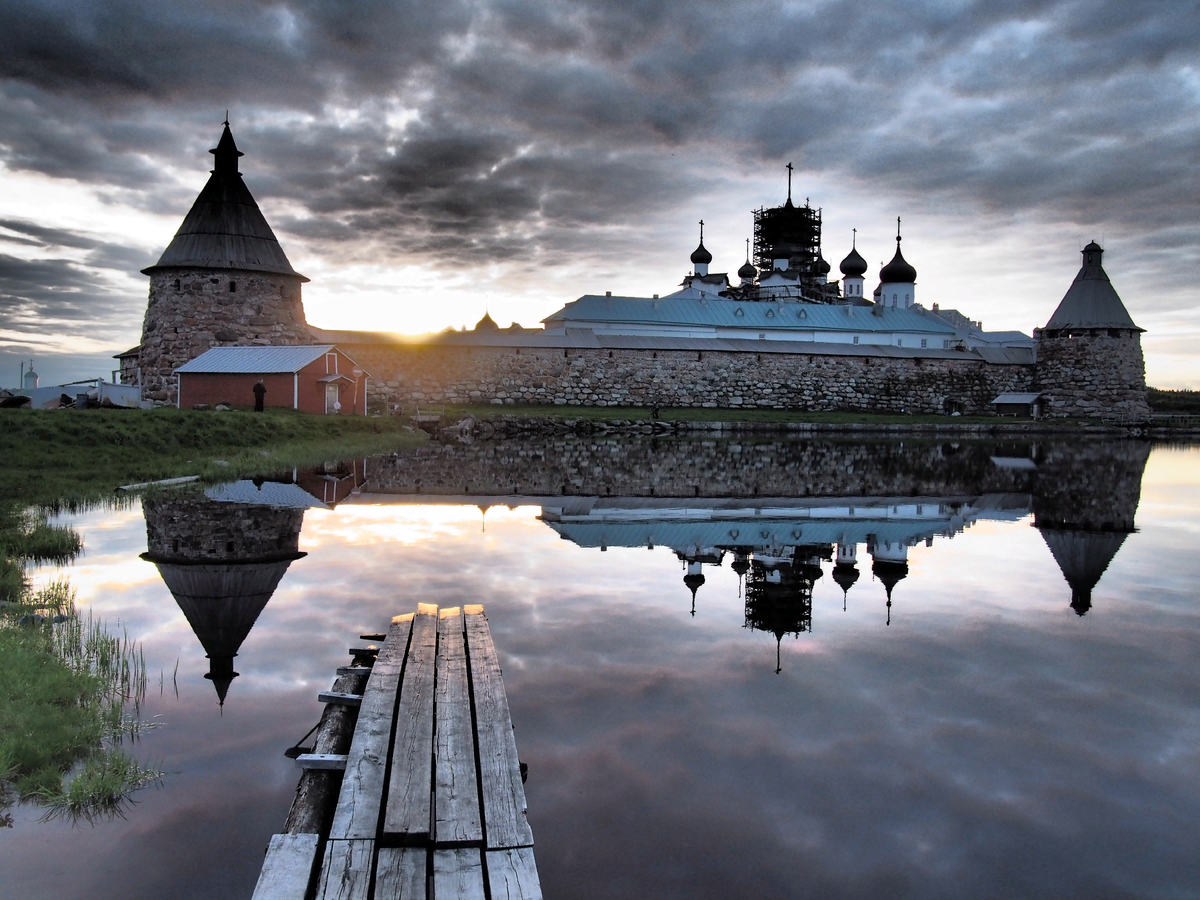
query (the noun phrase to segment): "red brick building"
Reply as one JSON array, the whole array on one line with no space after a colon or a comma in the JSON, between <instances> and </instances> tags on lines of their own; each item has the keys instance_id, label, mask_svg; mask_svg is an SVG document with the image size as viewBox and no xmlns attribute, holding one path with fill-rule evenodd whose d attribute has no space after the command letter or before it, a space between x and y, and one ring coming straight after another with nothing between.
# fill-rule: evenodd
<instances>
[{"instance_id":1,"label":"red brick building","mask_svg":"<svg viewBox=\"0 0 1200 900\"><path fill-rule=\"evenodd\" d=\"M255 402L254 386L261 380L266 390L264 406L291 408L318 414L364 415L366 411L368 374L334 345L306 346L235 346L215 347L177 368L179 408L191 408L199 404L249 406Z\"/></svg>"}]
</instances>

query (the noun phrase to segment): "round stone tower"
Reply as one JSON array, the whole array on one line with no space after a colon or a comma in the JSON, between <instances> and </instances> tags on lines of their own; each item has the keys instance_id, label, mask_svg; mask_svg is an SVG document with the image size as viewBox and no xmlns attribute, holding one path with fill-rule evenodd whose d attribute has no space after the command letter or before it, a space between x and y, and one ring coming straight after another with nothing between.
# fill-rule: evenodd
<instances>
[{"instance_id":1,"label":"round stone tower","mask_svg":"<svg viewBox=\"0 0 1200 900\"><path fill-rule=\"evenodd\" d=\"M300 345L313 343L303 310L300 284L309 281L292 267L239 173L238 160L240 156L227 121L217 147L210 151L216 159L211 176L159 261L142 272L150 277L149 302L144 321L138 366L144 398L172 404L178 399L174 369L216 345Z\"/></svg>"},{"instance_id":2,"label":"round stone tower","mask_svg":"<svg viewBox=\"0 0 1200 900\"><path fill-rule=\"evenodd\" d=\"M1048 417L1111 417L1142 422L1149 418L1143 354L1139 338L1143 330L1134 323L1101 264L1103 249L1093 241L1082 249L1082 268L1046 326L1034 332L1038 340L1036 373Z\"/></svg>"}]
</instances>

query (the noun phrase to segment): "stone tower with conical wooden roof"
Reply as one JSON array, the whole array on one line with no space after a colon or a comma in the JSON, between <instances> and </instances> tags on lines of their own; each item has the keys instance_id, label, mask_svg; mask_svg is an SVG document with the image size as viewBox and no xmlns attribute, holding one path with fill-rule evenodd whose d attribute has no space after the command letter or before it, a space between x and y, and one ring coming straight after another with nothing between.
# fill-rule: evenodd
<instances>
[{"instance_id":1,"label":"stone tower with conical wooden roof","mask_svg":"<svg viewBox=\"0 0 1200 900\"><path fill-rule=\"evenodd\" d=\"M1037 330L1037 380L1043 396L1047 415L1055 417L1112 417L1145 422L1149 417L1144 361L1140 340L1142 329L1135 324L1102 266L1103 249L1093 241L1083 247L1081 269L1045 327Z\"/></svg>"},{"instance_id":2,"label":"stone tower with conical wooden roof","mask_svg":"<svg viewBox=\"0 0 1200 900\"><path fill-rule=\"evenodd\" d=\"M173 404L178 397L174 369L216 345L281 345L313 343L302 305L301 284L309 280L295 271L243 180L237 163L240 156L227 121L217 147L210 151L216 157L211 176L159 261L142 272L150 277L149 302L144 321L138 364L144 398Z\"/></svg>"}]
</instances>

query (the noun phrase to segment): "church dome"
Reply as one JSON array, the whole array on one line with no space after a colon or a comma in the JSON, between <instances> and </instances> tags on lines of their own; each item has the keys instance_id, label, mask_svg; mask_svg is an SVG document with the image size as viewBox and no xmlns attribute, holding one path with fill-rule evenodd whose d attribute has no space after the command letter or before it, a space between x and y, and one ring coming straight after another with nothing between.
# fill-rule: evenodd
<instances>
[{"instance_id":1,"label":"church dome","mask_svg":"<svg viewBox=\"0 0 1200 900\"><path fill-rule=\"evenodd\" d=\"M859 254L855 248L852 248L851 252L842 260L839 266L840 270L845 277L862 277L866 272L868 268L868 262Z\"/></svg>"},{"instance_id":2,"label":"church dome","mask_svg":"<svg viewBox=\"0 0 1200 900\"><path fill-rule=\"evenodd\" d=\"M474 326L474 331L498 331L499 327L495 321L490 317L490 313L485 312L485 315Z\"/></svg>"},{"instance_id":3,"label":"church dome","mask_svg":"<svg viewBox=\"0 0 1200 900\"><path fill-rule=\"evenodd\" d=\"M880 270L879 277L881 283L916 283L917 271L902 256L898 236L896 252L891 261Z\"/></svg>"},{"instance_id":4,"label":"church dome","mask_svg":"<svg viewBox=\"0 0 1200 900\"><path fill-rule=\"evenodd\" d=\"M691 253L690 260L693 264L708 264L712 262L712 254L705 248L702 239L696 250Z\"/></svg>"},{"instance_id":5,"label":"church dome","mask_svg":"<svg viewBox=\"0 0 1200 900\"><path fill-rule=\"evenodd\" d=\"M739 278L743 281L752 281L757 277L758 271L756 267L752 263L747 260L742 267L739 268L737 272Z\"/></svg>"},{"instance_id":6,"label":"church dome","mask_svg":"<svg viewBox=\"0 0 1200 900\"><path fill-rule=\"evenodd\" d=\"M831 270L831 265L819 254L816 266L818 274L823 275L828 275Z\"/></svg>"}]
</instances>

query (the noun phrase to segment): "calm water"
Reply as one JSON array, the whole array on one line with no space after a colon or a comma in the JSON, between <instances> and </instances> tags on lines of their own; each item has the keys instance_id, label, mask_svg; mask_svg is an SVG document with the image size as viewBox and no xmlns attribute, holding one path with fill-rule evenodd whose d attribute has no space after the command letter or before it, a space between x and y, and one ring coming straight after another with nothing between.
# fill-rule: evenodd
<instances>
[{"instance_id":1,"label":"calm water","mask_svg":"<svg viewBox=\"0 0 1200 900\"><path fill-rule=\"evenodd\" d=\"M281 829L299 773L281 752L309 729L347 647L418 602L485 604L504 671L520 755L529 765L528 802L542 881L547 897L1196 897L1200 892L1200 450L1131 444L1055 445L571 442L440 447L290 484L246 484L67 518L82 534L86 552L67 570L83 605L143 641L153 686L145 710L162 724L138 745L139 756L169 773L161 787L144 790L127 818L90 827L39 823L37 809L15 808L13 829L0 831L0 896L25 898L250 897L269 835Z\"/></svg>"}]
</instances>

